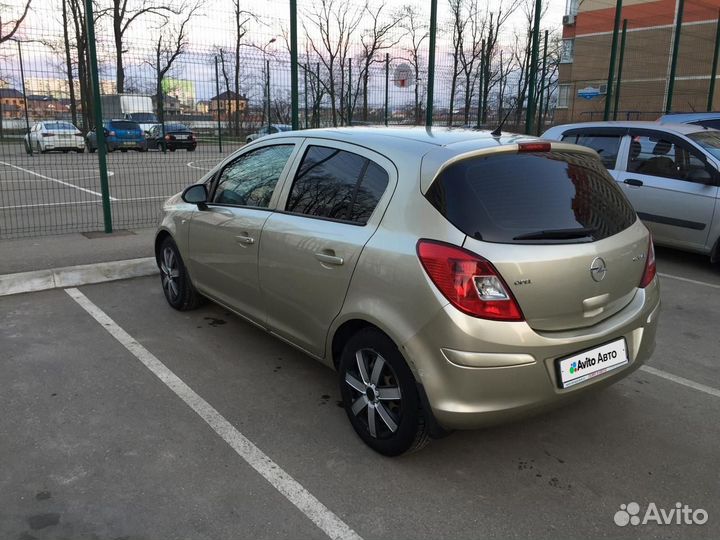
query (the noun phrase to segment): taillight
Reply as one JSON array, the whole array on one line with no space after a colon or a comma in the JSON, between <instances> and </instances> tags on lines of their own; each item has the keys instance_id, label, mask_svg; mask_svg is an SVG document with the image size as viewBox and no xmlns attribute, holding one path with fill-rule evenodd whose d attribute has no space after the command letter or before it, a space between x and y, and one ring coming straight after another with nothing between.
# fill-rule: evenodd
<instances>
[{"instance_id":1,"label":"taillight","mask_svg":"<svg viewBox=\"0 0 720 540\"><path fill-rule=\"evenodd\" d=\"M114 131L109 131L107 135L112 137L116 136L116 132Z\"/></svg>"},{"instance_id":2,"label":"taillight","mask_svg":"<svg viewBox=\"0 0 720 540\"><path fill-rule=\"evenodd\" d=\"M518 143L518 152L551 152L551 144L546 142L529 142L525 143Z\"/></svg>"},{"instance_id":3,"label":"taillight","mask_svg":"<svg viewBox=\"0 0 720 540\"><path fill-rule=\"evenodd\" d=\"M502 278L490 262L467 250L452 245L430 240L420 240L417 245L417 253L423 267L433 282L441 292L457 309L471 316L486 319L508 321L520 321L524 319L521 310Z\"/></svg>"},{"instance_id":4,"label":"taillight","mask_svg":"<svg viewBox=\"0 0 720 540\"><path fill-rule=\"evenodd\" d=\"M641 281L639 287L644 288L648 286L653 280L656 275L656 264L654 247L652 239L652 235L649 240L649 245L646 259L646 263L644 273Z\"/></svg>"},{"instance_id":5,"label":"taillight","mask_svg":"<svg viewBox=\"0 0 720 540\"><path fill-rule=\"evenodd\" d=\"M176 138L173 135L167 134L164 138L169 141L169 140L173 140Z\"/></svg>"}]
</instances>

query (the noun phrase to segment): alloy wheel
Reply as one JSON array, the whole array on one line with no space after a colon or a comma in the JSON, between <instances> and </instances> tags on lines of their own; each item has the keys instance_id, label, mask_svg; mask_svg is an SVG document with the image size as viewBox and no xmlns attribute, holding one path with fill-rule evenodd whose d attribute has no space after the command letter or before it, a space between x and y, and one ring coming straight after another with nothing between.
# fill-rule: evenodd
<instances>
[{"instance_id":1,"label":"alloy wheel","mask_svg":"<svg viewBox=\"0 0 720 540\"><path fill-rule=\"evenodd\" d=\"M178 281L180 275L178 259L175 253L171 247L166 246L163 251L163 257L160 265L161 271L162 285L167 297L175 301L178 297L180 292Z\"/></svg>"},{"instance_id":2,"label":"alloy wheel","mask_svg":"<svg viewBox=\"0 0 720 540\"><path fill-rule=\"evenodd\" d=\"M371 437L381 439L390 437L397 431L402 415L402 397L398 379L391 365L378 353L371 349L359 349L355 355L356 363L345 372L345 383L351 388L353 395L351 410L354 415L360 419L367 429Z\"/></svg>"}]
</instances>

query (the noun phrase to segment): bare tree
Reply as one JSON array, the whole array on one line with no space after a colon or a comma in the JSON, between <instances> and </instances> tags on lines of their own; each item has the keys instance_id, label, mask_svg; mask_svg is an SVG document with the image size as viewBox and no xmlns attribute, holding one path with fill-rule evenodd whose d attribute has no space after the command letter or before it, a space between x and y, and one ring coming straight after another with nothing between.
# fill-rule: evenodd
<instances>
[{"instance_id":1,"label":"bare tree","mask_svg":"<svg viewBox=\"0 0 720 540\"><path fill-rule=\"evenodd\" d=\"M6 19L3 14L11 13L12 8L10 4L0 3L0 44L13 38L27 16L32 0L26 0L23 7L19 10L15 16L10 16Z\"/></svg>"},{"instance_id":2,"label":"bare tree","mask_svg":"<svg viewBox=\"0 0 720 540\"><path fill-rule=\"evenodd\" d=\"M403 49L408 56L407 59L411 66L414 72L414 123L418 124L422 123L421 113L420 92L420 82L421 64L420 53L423 42L429 37L429 31L425 19L414 5L408 4L401 7L401 26L405 31L409 41L408 45Z\"/></svg>"},{"instance_id":3,"label":"bare tree","mask_svg":"<svg viewBox=\"0 0 720 540\"><path fill-rule=\"evenodd\" d=\"M341 0L316 0L310 11L305 14L307 21L303 20L303 27L308 39L308 45L311 51L317 56L327 72L327 81L321 81L330 99L333 127L338 125L337 97L343 93L345 63L348 55L351 35L356 31L361 21L364 8L355 8ZM338 78L341 86L339 94L337 90Z\"/></svg>"},{"instance_id":4,"label":"bare tree","mask_svg":"<svg viewBox=\"0 0 720 540\"><path fill-rule=\"evenodd\" d=\"M158 29L159 33L154 49L154 58L150 61L146 62L154 68L156 77L156 85L155 92L159 121L164 124L163 89L163 81L172 68L175 62L185 51L187 44L188 25L191 19L198 14L202 4L199 0L195 0L193 3L183 2L179 7L178 11L184 14L175 21L170 21Z\"/></svg>"},{"instance_id":5,"label":"bare tree","mask_svg":"<svg viewBox=\"0 0 720 540\"><path fill-rule=\"evenodd\" d=\"M465 0L448 0L450 9L451 17L450 25L452 32L453 60L451 79L451 84L448 125L452 127L458 77L461 73L462 68L460 67L461 51L463 51L467 21L465 17Z\"/></svg>"},{"instance_id":6,"label":"bare tree","mask_svg":"<svg viewBox=\"0 0 720 540\"><path fill-rule=\"evenodd\" d=\"M116 59L116 93L123 93L125 89L125 75L123 54L127 52L124 48L124 37L131 26L143 17L159 17L163 22L167 22L169 15L181 15L181 8L185 4L168 0L164 5L161 0L111 0L111 6L97 11L98 18L107 16L111 17Z\"/></svg>"},{"instance_id":7,"label":"bare tree","mask_svg":"<svg viewBox=\"0 0 720 540\"><path fill-rule=\"evenodd\" d=\"M386 20L382 20L383 11L385 4L375 7L366 6L365 10L369 18L370 25L363 33L361 37L361 69L358 80L358 84L362 83L362 97L363 101L362 120L367 122L368 116L368 91L369 75L372 64L384 61L379 56L381 52L395 47L401 41L402 35L393 35L393 31L400 26L403 15L402 11L389 15Z\"/></svg>"}]
</instances>

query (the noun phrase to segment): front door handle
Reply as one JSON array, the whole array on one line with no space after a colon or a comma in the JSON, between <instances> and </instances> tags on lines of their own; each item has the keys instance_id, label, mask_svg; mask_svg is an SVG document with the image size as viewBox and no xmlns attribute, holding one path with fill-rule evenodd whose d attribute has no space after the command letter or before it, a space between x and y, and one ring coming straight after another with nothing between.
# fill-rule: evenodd
<instances>
[{"instance_id":1,"label":"front door handle","mask_svg":"<svg viewBox=\"0 0 720 540\"><path fill-rule=\"evenodd\" d=\"M640 187L644 185L643 181L635 179L625 179L624 182L626 184L637 187Z\"/></svg>"},{"instance_id":2,"label":"front door handle","mask_svg":"<svg viewBox=\"0 0 720 540\"><path fill-rule=\"evenodd\" d=\"M240 244L243 245L251 245L255 242L254 238L246 235L237 235L239 236L235 236L235 241Z\"/></svg>"},{"instance_id":3,"label":"front door handle","mask_svg":"<svg viewBox=\"0 0 720 540\"><path fill-rule=\"evenodd\" d=\"M344 258L340 257L326 253L315 253L316 259L325 264L335 265L339 266L344 264Z\"/></svg>"}]
</instances>

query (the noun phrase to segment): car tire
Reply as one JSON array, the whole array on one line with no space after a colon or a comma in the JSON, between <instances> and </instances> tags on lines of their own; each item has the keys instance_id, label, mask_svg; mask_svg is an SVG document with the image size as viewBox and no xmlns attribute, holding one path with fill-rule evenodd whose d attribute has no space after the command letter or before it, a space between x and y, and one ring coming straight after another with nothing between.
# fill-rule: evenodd
<instances>
[{"instance_id":1,"label":"car tire","mask_svg":"<svg viewBox=\"0 0 720 540\"><path fill-rule=\"evenodd\" d=\"M83 153L85 152L85 148L80 148L82 149L78 148L80 149L76 149L76 153Z\"/></svg>"},{"instance_id":2,"label":"car tire","mask_svg":"<svg viewBox=\"0 0 720 540\"><path fill-rule=\"evenodd\" d=\"M429 442L428 428L414 376L397 347L390 338L376 328L365 328L351 337L344 347L338 367L340 390L344 407L351 424L360 438L375 451L386 456L394 456L419 450Z\"/></svg>"},{"instance_id":3,"label":"car tire","mask_svg":"<svg viewBox=\"0 0 720 540\"><path fill-rule=\"evenodd\" d=\"M43 150L39 141L37 141L36 144L36 149L37 153L42 154L43 154L47 151L45 150Z\"/></svg>"},{"instance_id":4,"label":"car tire","mask_svg":"<svg viewBox=\"0 0 720 540\"><path fill-rule=\"evenodd\" d=\"M175 152L176 150L176 148L174 147L170 147L168 148L170 152Z\"/></svg>"},{"instance_id":5,"label":"car tire","mask_svg":"<svg viewBox=\"0 0 720 540\"><path fill-rule=\"evenodd\" d=\"M88 152L91 153L95 153L96 149L96 148L89 146L88 147Z\"/></svg>"},{"instance_id":6,"label":"car tire","mask_svg":"<svg viewBox=\"0 0 720 540\"><path fill-rule=\"evenodd\" d=\"M185 311L197 308L202 302L202 298L193 285L175 242L170 236L162 242L158 256L158 263L163 291L166 299L170 306L179 311Z\"/></svg>"},{"instance_id":7,"label":"car tire","mask_svg":"<svg viewBox=\"0 0 720 540\"><path fill-rule=\"evenodd\" d=\"M190 147L192 148L187 148L187 151L190 152L194 152L195 150L195 148L194 148Z\"/></svg>"},{"instance_id":8,"label":"car tire","mask_svg":"<svg viewBox=\"0 0 720 540\"><path fill-rule=\"evenodd\" d=\"M26 154L31 154L31 148L27 141L28 140L23 140L23 143Z\"/></svg>"},{"instance_id":9,"label":"car tire","mask_svg":"<svg viewBox=\"0 0 720 540\"><path fill-rule=\"evenodd\" d=\"M127 153L128 150L126 149L121 149L121 153Z\"/></svg>"}]
</instances>

